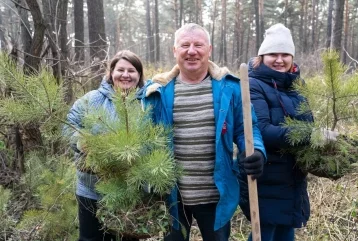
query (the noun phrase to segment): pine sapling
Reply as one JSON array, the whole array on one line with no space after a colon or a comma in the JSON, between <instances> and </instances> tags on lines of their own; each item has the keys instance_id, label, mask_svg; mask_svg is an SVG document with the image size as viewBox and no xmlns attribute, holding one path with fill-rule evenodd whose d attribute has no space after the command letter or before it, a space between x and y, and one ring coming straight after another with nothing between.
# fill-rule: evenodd
<instances>
[{"instance_id":1,"label":"pine sapling","mask_svg":"<svg viewBox=\"0 0 358 241\"><path fill-rule=\"evenodd\" d=\"M89 113L84 119L84 125L82 141L86 147L87 155L84 159L84 166L97 174L99 178L96 189L103 196L99 203L99 209L97 215L106 228L118 234L130 234L137 237L146 237L166 231L170 224L170 216L164 200L175 185L180 173L180 168L175 164L172 153L169 147L169 130L160 125L155 125L141 108L139 101L135 99L134 92L123 95L117 93L113 98L113 102L116 108L116 118L106 118L105 110L99 110Z\"/></svg>"},{"instance_id":2,"label":"pine sapling","mask_svg":"<svg viewBox=\"0 0 358 241\"><path fill-rule=\"evenodd\" d=\"M337 179L352 171L358 160L358 151L356 147L358 143L357 130L357 115L356 106L358 102L358 75L345 75L345 68L339 61L338 53L330 51L326 52L322 55L324 66L323 73L316 76L308 80L304 86L298 80L295 85L295 90L308 100L300 106L297 114L304 115L311 112L314 117L314 123L309 123L289 118L286 118L284 125L290 129L288 139L293 147L288 150L297 156L297 162L303 170L310 172L318 176L327 177L333 179ZM324 129L335 131L340 133L336 141L326 141L324 135Z\"/></svg>"}]
</instances>

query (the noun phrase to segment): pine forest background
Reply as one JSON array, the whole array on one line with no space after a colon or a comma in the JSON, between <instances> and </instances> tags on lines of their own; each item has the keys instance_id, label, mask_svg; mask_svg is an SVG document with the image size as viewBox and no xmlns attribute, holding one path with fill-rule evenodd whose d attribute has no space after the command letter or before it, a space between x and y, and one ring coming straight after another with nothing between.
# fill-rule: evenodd
<instances>
[{"instance_id":1,"label":"pine forest background","mask_svg":"<svg viewBox=\"0 0 358 241\"><path fill-rule=\"evenodd\" d=\"M211 59L220 65L225 65L234 73L238 73L238 66L256 55L266 29L277 22L283 23L291 30L296 48L295 62L300 65L303 77L308 81L315 76L321 76L323 69L321 54L328 49L334 49L338 52L340 61L345 65L345 76L357 76L358 56L358 0L350 0L162 0L0 0L0 48L2 53L0 57L0 240L76 240L78 231L76 203L74 196L74 183L75 171L67 143L61 139L61 127L65 122L65 115L73 102L89 90L97 88L104 73L107 61L119 50L128 49L139 55L145 64L145 77L150 78L156 73L170 69L175 62L172 52L174 31L185 23L194 22L206 27L210 34L213 50ZM309 175L309 187L312 209L312 215L307 227L297 230L297 240L358 240L358 176L356 172L334 181ZM231 240L246 240L250 227L239 209L233 220ZM190 240L201 240L195 226Z\"/></svg>"}]
</instances>

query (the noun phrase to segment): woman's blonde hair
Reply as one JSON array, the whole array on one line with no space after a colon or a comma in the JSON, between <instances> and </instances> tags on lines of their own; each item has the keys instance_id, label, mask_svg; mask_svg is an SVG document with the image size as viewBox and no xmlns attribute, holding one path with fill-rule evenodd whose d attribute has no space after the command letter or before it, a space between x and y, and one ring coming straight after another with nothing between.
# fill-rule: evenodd
<instances>
[{"instance_id":1,"label":"woman's blonde hair","mask_svg":"<svg viewBox=\"0 0 358 241\"><path fill-rule=\"evenodd\" d=\"M263 56L257 56L253 58L252 63L253 68L257 68L262 62L263 64Z\"/></svg>"}]
</instances>

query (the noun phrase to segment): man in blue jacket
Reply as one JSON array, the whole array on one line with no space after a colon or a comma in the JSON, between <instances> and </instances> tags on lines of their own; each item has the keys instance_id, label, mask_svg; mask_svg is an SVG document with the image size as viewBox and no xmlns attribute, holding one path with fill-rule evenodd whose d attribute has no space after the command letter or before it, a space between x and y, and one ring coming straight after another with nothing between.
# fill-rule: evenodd
<instances>
[{"instance_id":1,"label":"man in blue jacket","mask_svg":"<svg viewBox=\"0 0 358 241\"><path fill-rule=\"evenodd\" d=\"M220 68L209 60L212 48L209 34L206 29L196 24L191 23L183 26L175 32L174 54L177 64L170 72L157 75L150 81L148 81L144 89L143 105L150 108L153 121L172 128L171 143L175 159L183 170L183 174L179 180L177 186L171 193L169 199L169 205L173 220L173 225L170 233L164 240L169 241L188 241L192 218L196 219L204 241L227 241L230 235L230 221L239 203L239 184L237 179L238 169L237 164L233 159L233 142L237 144L240 152L244 152L244 135L242 107L240 86L238 78L230 74L227 68ZM254 111L252 116L255 154L244 159L246 173L256 178L262 174L265 157L265 151L260 133L257 127Z\"/></svg>"}]
</instances>

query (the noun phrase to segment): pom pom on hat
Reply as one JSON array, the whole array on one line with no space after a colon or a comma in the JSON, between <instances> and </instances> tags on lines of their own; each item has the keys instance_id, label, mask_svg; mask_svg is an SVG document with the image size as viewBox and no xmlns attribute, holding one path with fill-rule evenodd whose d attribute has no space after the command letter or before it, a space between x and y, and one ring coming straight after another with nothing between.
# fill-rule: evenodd
<instances>
[{"instance_id":1,"label":"pom pom on hat","mask_svg":"<svg viewBox=\"0 0 358 241\"><path fill-rule=\"evenodd\" d=\"M293 57L295 54L295 48L291 34L290 30L280 23L279 23L272 26L268 29L265 32L265 37L259 49L258 54L259 56L262 55L273 53L284 53L291 54Z\"/></svg>"}]
</instances>

